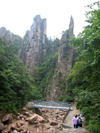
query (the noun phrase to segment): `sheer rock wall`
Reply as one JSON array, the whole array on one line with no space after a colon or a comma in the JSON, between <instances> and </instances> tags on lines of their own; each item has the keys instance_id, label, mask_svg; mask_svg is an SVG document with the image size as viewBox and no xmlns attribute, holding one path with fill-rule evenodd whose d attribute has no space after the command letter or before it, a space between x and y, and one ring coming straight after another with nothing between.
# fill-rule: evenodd
<instances>
[{"instance_id":1,"label":"sheer rock wall","mask_svg":"<svg viewBox=\"0 0 100 133\"><path fill-rule=\"evenodd\" d=\"M34 17L32 27L31 25L30 31L27 31L25 36L24 37L23 44L20 50L19 51L19 55L22 60L23 60L24 64L26 64L30 69L32 74L33 72L34 74L34 69L36 66L37 68L39 64L45 56L46 54L46 38L47 34L46 32L47 28L46 23L46 19L41 19L40 15L38 15Z\"/></svg>"},{"instance_id":2,"label":"sheer rock wall","mask_svg":"<svg viewBox=\"0 0 100 133\"><path fill-rule=\"evenodd\" d=\"M75 49L74 48L70 48L70 46L68 44L68 39L73 36L74 36L73 29L74 31L74 21L72 17L72 15L70 19L69 29L64 32L61 39L61 44L62 44L59 49L58 60L57 67L56 65L55 73L52 79L46 89L46 95L47 95L46 99L49 100L57 101L62 96L63 92L67 92L64 90L67 90L67 83L66 78L71 71L73 65L73 61L75 53Z\"/></svg>"}]
</instances>

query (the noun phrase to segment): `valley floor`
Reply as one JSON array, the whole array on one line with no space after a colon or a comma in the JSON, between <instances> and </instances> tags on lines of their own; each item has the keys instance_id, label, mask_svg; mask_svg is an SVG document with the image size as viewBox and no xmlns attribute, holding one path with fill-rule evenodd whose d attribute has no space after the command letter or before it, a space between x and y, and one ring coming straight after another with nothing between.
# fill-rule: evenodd
<instances>
[{"instance_id":1,"label":"valley floor","mask_svg":"<svg viewBox=\"0 0 100 133\"><path fill-rule=\"evenodd\" d=\"M23 108L22 112L18 113L12 120L11 115L7 114L0 119L0 133L89 133L85 128L84 124L85 120L85 118L83 118L83 127L80 129L74 129L73 126L73 120L72 122L73 117L77 114L78 116L80 113L80 111L75 108L75 106L74 105L72 112L71 110L63 123L63 121L65 114L66 116L66 111L59 110L47 109L42 109L40 110L41 114L41 116L35 113L30 110L26 109L28 108Z\"/></svg>"}]
</instances>

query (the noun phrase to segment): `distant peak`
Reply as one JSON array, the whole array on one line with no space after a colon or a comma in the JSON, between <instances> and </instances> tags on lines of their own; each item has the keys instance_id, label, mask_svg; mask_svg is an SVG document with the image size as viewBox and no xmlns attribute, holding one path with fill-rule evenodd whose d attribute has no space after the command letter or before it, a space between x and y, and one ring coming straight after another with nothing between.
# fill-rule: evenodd
<instances>
[{"instance_id":1,"label":"distant peak","mask_svg":"<svg viewBox=\"0 0 100 133\"><path fill-rule=\"evenodd\" d=\"M36 15L34 18L34 20L38 19L39 18L40 20L41 16L40 15Z\"/></svg>"},{"instance_id":2,"label":"distant peak","mask_svg":"<svg viewBox=\"0 0 100 133\"><path fill-rule=\"evenodd\" d=\"M73 16L71 14L70 21L70 22L74 21Z\"/></svg>"}]
</instances>

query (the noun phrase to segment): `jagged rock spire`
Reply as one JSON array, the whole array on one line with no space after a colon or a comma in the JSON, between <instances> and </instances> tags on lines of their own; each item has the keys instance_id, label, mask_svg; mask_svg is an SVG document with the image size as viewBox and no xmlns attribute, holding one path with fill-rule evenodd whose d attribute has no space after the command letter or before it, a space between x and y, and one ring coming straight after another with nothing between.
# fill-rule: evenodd
<instances>
[{"instance_id":1,"label":"jagged rock spire","mask_svg":"<svg viewBox=\"0 0 100 133\"><path fill-rule=\"evenodd\" d=\"M69 31L69 37L75 36L74 35L74 20L72 16L70 18Z\"/></svg>"},{"instance_id":2,"label":"jagged rock spire","mask_svg":"<svg viewBox=\"0 0 100 133\"><path fill-rule=\"evenodd\" d=\"M33 23L30 29L30 32L29 30L24 38L25 38L25 39L23 43L22 48L20 50L19 55L22 60L23 60L24 64L28 66L28 67L31 71L31 73L34 73L35 69L35 67L38 67L40 62L42 61L43 57L45 57L46 53L46 39L47 35L46 31L47 27L46 24L46 20L45 18L43 19L42 20L40 15L36 15L33 19Z\"/></svg>"}]
</instances>

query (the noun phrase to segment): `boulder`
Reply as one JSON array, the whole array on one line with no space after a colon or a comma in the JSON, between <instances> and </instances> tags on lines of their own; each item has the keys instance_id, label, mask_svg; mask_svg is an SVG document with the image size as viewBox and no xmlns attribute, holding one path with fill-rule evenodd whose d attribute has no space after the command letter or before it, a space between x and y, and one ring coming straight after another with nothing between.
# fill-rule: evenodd
<instances>
[{"instance_id":1,"label":"boulder","mask_svg":"<svg viewBox=\"0 0 100 133\"><path fill-rule=\"evenodd\" d=\"M8 114L4 116L2 120L2 123L7 124L10 122L11 122L12 118L12 114Z\"/></svg>"},{"instance_id":2,"label":"boulder","mask_svg":"<svg viewBox=\"0 0 100 133\"><path fill-rule=\"evenodd\" d=\"M26 111L29 110L25 107L23 107L22 111Z\"/></svg>"},{"instance_id":3,"label":"boulder","mask_svg":"<svg viewBox=\"0 0 100 133\"><path fill-rule=\"evenodd\" d=\"M50 124L52 126L58 125L58 123L54 121L51 121Z\"/></svg>"},{"instance_id":4,"label":"boulder","mask_svg":"<svg viewBox=\"0 0 100 133\"><path fill-rule=\"evenodd\" d=\"M2 125L0 125L0 133L4 128L4 126Z\"/></svg>"},{"instance_id":5,"label":"boulder","mask_svg":"<svg viewBox=\"0 0 100 133\"><path fill-rule=\"evenodd\" d=\"M33 114L29 119L29 123L32 124L36 124L38 121L40 123L44 123L45 121L46 120L42 117L36 114ZM37 122L36 122L36 121L37 121Z\"/></svg>"},{"instance_id":6,"label":"boulder","mask_svg":"<svg viewBox=\"0 0 100 133\"><path fill-rule=\"evenodd\" d=\"M12 130L13 131L17 129L16 123L12 123L10 126L10 130Z\"/></svg>"},{"instance_id":7,"label":"boulder","mask_svg":"<svg viewBox=\"0 0 100 133\"><path fill-rule=\"evenodd\" d=\"M20 120L20 116L17 116L16 119L19 120Z\"/></svg>"},{"instance_id":8,"label":"boulder","mask_svg":"<svg viewBox=\"0 0 100 133\"><path fill-rule=\"evenodd\" d=\"M64 124L62 124L60 125L64 128L73 128Z\"/></svg>"},{"instance_id":9,"label":"boulder","mask_svg":"<svg viewBox=\"0 0 100 133\"><path fill-rule=\"evenodd\" d=\"M21 123L17 122L16 125L19 129L21 127Z\"/></svg>"},{"instance_id":10,"label":"boulder","mask_svg":"<svg viewBox=\"0 0 100 133\"><path fill-rule=\"evenodd\" d=\"M18 133L18 131L16 130L14 130L13 133Z\"/></svg>"},{"instance_id":11,"label":"boulder","mask_svg":"<svg viewBox=\"0 0 100 133\"><path fill-rule=\"evenodd\" d=\"M28 112L24 112L24 116L25 115L29 117L32 115Z\"/></svg>"},{"instance_id":12,"label":"boulder","mask_svg":"<svg viewBox=\"0 0 100 133\"><path fill-rule=\"evenodd\" d=\"M31 124L35 124L36 120L37 120L38 116L32 116L29 120L30 125Z\"/></svg>"},{"instance_id":13,"label":"boulder","mask_svg":"<svg viewBox=\"0 0 100 133\"><path fill-rule=\"evenodd\" d=\"M18 131L22 133L27 133L28 129L24 126L22 127L20 127Z\"/></svg>"}]
</instances>

